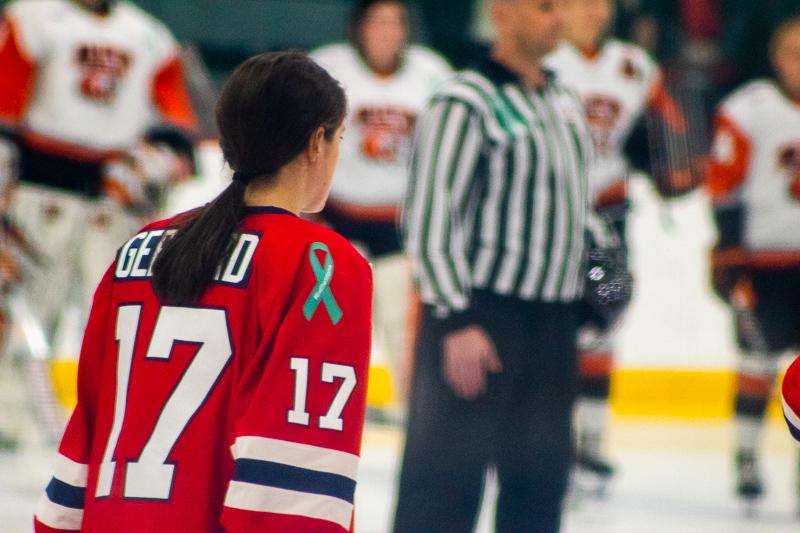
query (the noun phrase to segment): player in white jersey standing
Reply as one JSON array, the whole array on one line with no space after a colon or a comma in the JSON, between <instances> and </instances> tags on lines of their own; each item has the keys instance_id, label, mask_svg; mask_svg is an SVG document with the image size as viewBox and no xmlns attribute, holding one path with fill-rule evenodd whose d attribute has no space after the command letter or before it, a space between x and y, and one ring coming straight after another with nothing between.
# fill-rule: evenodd
<instances>
[{"instance_id":1,"label":"player in white jersey standing","mask_svg":"<svg viewBox=\"0 0 800 533\"><path fill-rule=\"evenodd\" d=\"M665 146L667 137L673 147L686 147L687 124L679 107L668 93L659 67L641 47L606 36L614 19L615 0L564 0L566 40L546 60L547 67L555 71L560 82L576 91L583 101L595 148L595 167L590 179L594 205L598 213L614 226L622 239L625 235L625 220L628 209L627 182L634 173L649 173L663 196L677 195L686 191L694 181L687 153L680 154L652 153L650 147ZM579 336L580 364L579 397L576 407L577 443L576 465L579 473L600 481L600 489L613 474L613 468L602 453L602 438L607 424L610 374L612 369L614 323L586 303L584 311L584 326Z\"/></svg>"},{"instance_id":2,"label":"player in white jersey standing","mask_svg":"<svg viewBox=\"0 0 800 533\"><path fill-rule=\"evenodd\" d=\"M340 163L335 174L329 201L323 215L326 222L347 238L362 245L375 263L375 322L378 336L376 341L386 352L395 371L400 371L398 361L404 351L404 335L410 274L405 258L400 255L402 246L397 227L408 180L407 168L410 148L417 116L437 87L453 74L444 58L427 48L409 43L411 29L407 5L404 0L358 0L353 7L350 25L350 42L327 45L312 52L311 56L344 85L350 106L346 124L347 134L342 144Z\"/></svg>"},{"instance_id":3,"label":"player in white jersey standing","mask_svg":"<svg viewBox=\"0 0 800 533\"><path fill-rule=\"evenodd\" d=\"M17 0L5 6L0 24L0 127L17 148L19 183L10 207L11 215L45 256L42 267L29 276L28 295L47 331L52 332L67 299L74 299L79 306L88 305L92 291L116 249L139 223L123 209L144 204L148 186L168 184L189 174L191 167L191 132L196 124L187 93L177 43L164 25L129 2L109 0Z\"/></svg>"},{"instance_id":4,"label":"player in white jersey standing","mask_svg":"<svg viewBox=\"0 0 800 533\"><path fill-rule=\"evenodd\" d=\"M800 17L783 22L773 35L770 50L776 78L755 80L738 89L721 103L716 116L715 135L707 186L717 209L720 238L714 257L715 288L731 305L735 313L737 336L742 353L736 383L736 438L737 494L745 500L755 501L763 494L763 486L757 459L761 428L777 369L778 356L787 350L800 347L800 225Z\"/></svg>"}]
</instances>

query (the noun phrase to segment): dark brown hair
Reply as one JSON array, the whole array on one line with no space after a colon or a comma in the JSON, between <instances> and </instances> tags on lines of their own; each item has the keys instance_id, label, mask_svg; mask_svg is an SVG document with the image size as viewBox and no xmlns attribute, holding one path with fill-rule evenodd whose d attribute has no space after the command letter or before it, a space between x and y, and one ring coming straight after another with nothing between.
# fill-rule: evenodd
<instances>
[{"instance_id":1,"label":"dark brown hair","mask_svg":"<svg viewBox=\"0 0 800 533\"><path fill-rule=\"evenodd\" d=\"M398 4L404 7L406 11L409 34L411 31L411 23L407 0L356 0L352 8L348 25L348 38L355 47L361 51L361 46L359 33L361 26L365 19L370 9L374 6L383 3L389 3Z\"/></svg>"},{"instance_id":2,"label":"dark brown hair","mask_svg":"<svg viewBox=\"0 0 800 533\"><path fill-rule=\"evenodd\" d=\"M234 236L245 214L244 193L248 183L266 183L307 147L312 135L321 127L325 129L325 137L330 141L343 120L346 112L346 97L340 84L302 52L290 51L263 54L250 58L237 68L226 83L216 107L216 116L223 156L235 172L233 182L209 204L175 219L179 230L166 241L154 264L152 284L155 292L163 301L173 304L188 304L196 302L210 285L221 262L231 252Z\"/></svg>"}]
</instances>

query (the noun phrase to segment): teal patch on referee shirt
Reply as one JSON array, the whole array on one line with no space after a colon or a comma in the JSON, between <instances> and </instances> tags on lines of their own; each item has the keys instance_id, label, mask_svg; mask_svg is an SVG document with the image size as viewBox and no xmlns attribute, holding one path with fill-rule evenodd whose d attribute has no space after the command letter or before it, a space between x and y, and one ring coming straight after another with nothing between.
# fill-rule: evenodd
<instances>
[{"instance_id":1,"label":"teal patch on referee shirt","mask_svg":"<svg viewBox=\"0 0 800 533\"><path fill-rule=\"evenodd\" d=\"M499 96L493 100L493 107L494 113L502 129L513 135L520 135L525 134L528 130L528 126L524 119L519 118L516 111L507 103L503 97Z\"/></svg>"}]
</instances>

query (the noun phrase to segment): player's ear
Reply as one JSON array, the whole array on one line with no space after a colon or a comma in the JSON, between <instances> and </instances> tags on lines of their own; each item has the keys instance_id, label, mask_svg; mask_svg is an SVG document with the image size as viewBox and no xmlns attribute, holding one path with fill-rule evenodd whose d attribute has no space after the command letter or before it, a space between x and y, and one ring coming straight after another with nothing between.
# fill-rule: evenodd
<instances>
[{"instance_id":1,"label":"player's ear","mask_svg":"<svg viewBox=\"0 0 800 533\"><path fill-rule=\"evenodd\" d=\"M314 164L321 156L325 139L325 129L322 127L318 127L316 131L312 134L308 144L307 153L309 160Z\"/></svg>"}]
</instances>

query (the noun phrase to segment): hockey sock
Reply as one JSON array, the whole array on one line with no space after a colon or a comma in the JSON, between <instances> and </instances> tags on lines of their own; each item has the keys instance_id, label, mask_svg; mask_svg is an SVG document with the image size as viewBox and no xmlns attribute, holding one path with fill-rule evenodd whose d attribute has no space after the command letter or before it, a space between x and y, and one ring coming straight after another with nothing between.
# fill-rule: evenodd
<instances>
[{"instance_id":1,"label":"hockey sock","mask_svg":"<svg viewBox=\"0 0 800 533\"><path fill-rule=\"evenodd\" d=\"M607 425L609 408L607 401L602 401L584 398L581 398L576 405L576 417L578 432L578 449L580 453L595 457L600 455L602 449L603 437Z\"/></svg>"},{"instance_id":2,"label":"hockey sock","mask_svg":"<svg viewBox=\"0 0 800 533\"><path fill-rule=\"evenodd\" d=\"M609 416L609 408L608 404L610 377L612 362L612 354L608 352L603 353L593 352L583 352L580 356L579 396L576 408L576 421L579 438L578 444L580 452L595 456L600 454L602 443L602 438L606 428Z\"/></svg>"},{"instance_id":3,"label":"hockey sock","mask_svg":"<svg viewBox=\"0 0 800 533\"><path fill-rule=\"evenodd\" d=\"M740 365L737 375L736 384L735 412L736 418L736 442L738 451L755 454L757 450L760 438L763 419L767 408L776 371L776 359L767 355L757 354L746 354Z\"/></svg>"}]
</instances>

